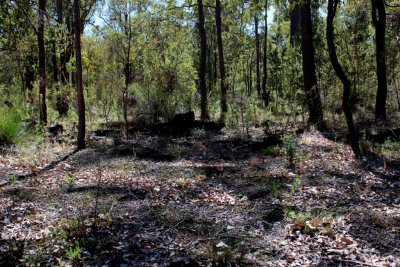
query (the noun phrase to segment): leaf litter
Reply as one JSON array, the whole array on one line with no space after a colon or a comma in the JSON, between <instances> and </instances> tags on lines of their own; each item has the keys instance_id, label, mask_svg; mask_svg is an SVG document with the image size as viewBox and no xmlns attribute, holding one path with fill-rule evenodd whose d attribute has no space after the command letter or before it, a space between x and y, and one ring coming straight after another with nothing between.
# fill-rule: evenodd
<instances>
[{"instance_id":1,"label":"leaf litter","mask_svg":"<svg viewBox=\"0 0 400 267\"><path fill-rule=\"evenodd\" d=\"M30 161L13 153L0 155L0 179L9 181L0 187L0 224L1 228L0 251L0 262L24 266L34 262L40 265L113 266L400 266L400 195L398 187L400 171L399 159L386 160L378 155L367 155L363 161L354 161L349 147L329 140L317 132L307 132L297 137L299 144L298 159L294 167L281 155L270 155L264 152L261 141L234 140L228 136L209 136L201 140L186 138L141 137L119 146L105 145L94 139L89 142L89 148L79 152L36 177L10 182L12 173L27 173L42 168L61 154L60 148L48 146L42 160ZM73 257L72 248L80 247L79 257Z\"/></svg>"}]
</instances>

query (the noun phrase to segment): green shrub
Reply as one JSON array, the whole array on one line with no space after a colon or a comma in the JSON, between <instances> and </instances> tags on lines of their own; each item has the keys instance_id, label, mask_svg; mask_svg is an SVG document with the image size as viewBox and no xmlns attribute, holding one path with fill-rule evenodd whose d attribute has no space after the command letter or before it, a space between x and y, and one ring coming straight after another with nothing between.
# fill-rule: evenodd
<instances>
[{"instance_id":1,"label":"green shrub","mask_svg":"<svg viewBox=\"0 0 400 267\"><path fill-rule=\"evenodd\" d=\"M263 149L262 151L265 155L274 157L281 156L283 153L282 149L277 145L273 146L269 146Z\"/></svg>"},{"instance_id":2,"label":"green shrub","mask_svg":"<svg viewBox=\"0 0 400 267\"><path fill-rule=\"evenodd\" d=\"M66 252L69 258L73 261L77 261L81 259L81 249L79 245L74 246L76 247L71 247L66 249Z\"/></svg>"},{"instance_id":3,"label":"green shrub","mask_svg":"<svg viewBox=\"0 0 400 267\"><path fill-rule=\"evenodd\" d=\"M287 159L291 164L295 162L295 160L298 150L298 144L296 138L293 134L285 134L283 139L283 143L286 157Z\"/></svg>"},{"instance_id":4,"label":"green shrub","mask_svg":"<svg viewBox=\"0 0 400 267\"><path fill-rule=\"evenodd\" d=\"M382 146L381 145L380 151L383 156L390 158L395 157L399 157L400 155L400 142L395 142L392 138L388 138L388 140L387 138Z\"/></svg>"},{"instance_id":5,"label":"green shrub","mask_svg":"<svg viewBox=\"0 0 400 267\"><path fill-rule=\"evenodd\" d=\"M64 179L66 184L68 188L69 189L70 189L75 186L76 180L77 179L73 176L67 173L64 175Z\"/></svg>"},{"instance_id":6,"label":"green shrub","mask_svg":"<svg viewBox=\"0 0 400 267\"><path fill-rule=\"evenodd\" d=\"M21 118L18 113L14 110L9 109L5 108L0 108L0 145L7 144L13 144L17 143L20 139L22 134L21 125Z\"/></svg>"}]
</instances>

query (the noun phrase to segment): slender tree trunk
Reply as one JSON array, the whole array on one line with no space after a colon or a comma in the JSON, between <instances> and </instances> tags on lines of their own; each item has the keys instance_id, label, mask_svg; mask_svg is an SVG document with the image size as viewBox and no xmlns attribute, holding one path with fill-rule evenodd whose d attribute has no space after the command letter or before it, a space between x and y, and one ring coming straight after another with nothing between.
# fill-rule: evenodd
<instances>
[{"instance_id":1,"label":"slender tree trunk","mask_svg":"<svg viewBox=\"0 0 400 267\"><path fill-rule=\"evenodd\" d=\"M54 39L52 41L52 56L53 74L53 78L55 86L56 94L56 104L57 110L60 116L62 116L61 103L60 92L59 88L58 73L58 68L57 57L56 53L57 53L55 37L54 35Z\"/></svg>"},{"instance_id":2,"label":"slender tree trunk","mask_svg":"<svg viewBox=\"0 0 400 267\"><path fill-rule=\"evenodd\" d=\"M360 152L357 134L353 121L352 113L349 102L350 98L351 88L351 83L343 70L341 65L338 60L336 52L336 48L334 42L334 29L333 22L336 12L338 4L340 0L328 0L328 9L327 22L326 35L329 54L330 60L336 74L341 81L343 85L342 109L344 113L348 127L350 143L352 149L357 158L360 156Z\"/></svg>"},{"instance_id":3,"label":"slender tree trunk","mask_svg":"<svg viewBox=\"0 0 400 267\"><path fill-rule=\"evenodd\" d=\"M65 85L69 82L69 74L67 68L67 64L70 59L71 55L71 51L70 38L68 38L67 43L66 45L64 42L64 33L63 33L60 45L63 47L63 51L60 54L60 79L62 84ZM65 24L69 34L72 35L70 24L70 20L71 16L67 14L67 16L64 23L63 10L63 0L57 0L57 21L61 27Z\"/></svg>"},{"instance_id":4,"label":"slender tree trunk","mask_svg":"<svg viewBox=\"0 0 400 267\"><path fill-rule=\"evenodd\" d=\"M250 58L249 59L249 97L253 92L253 65L254 51L253 51Z\"/></svg>"},{"instance_id":5,"label":"slender tree trunk","mask_svg":"<svg viewBox=\"0 0 400 267\"><path fill-rule=\"evenodd\" d=\"M128 138L129 131L128 114L128 102L127 100L128 96L129 82L128 77L125 77L125 85L122 96L123 108L123 114L125 125L125 136L127 140ZM127 71L126 69L125 71ZM127 68L127 65L126 66Z\"/></svg>"},{"instance_id":6,"label":"slender tree trunk","mask_svg":"<svg viewBox=\"0 0 400 267\"><path fill-rule=\"evenodd\" d=\"M290 43L292 47L298 44L300 39L301 23L301 10L300 5L295 5L291 11L290 16Z\"/></svg>"},{"instance_id":7,"label":"slender tree trunk","mask_svg":"<svg viewBox=\"0 0 400 267\"><path fill-rule=\"evenodd\" d=\"M207 120L209 116L208 115L208 107L206 79L206 63L207 44L205 26L204 28L205 20L203 8L203 0L197 0L198 8L198 26L200 41L200 55L199 78L199 83L201 98L201 120Z\"/></svg>"},{"instance_id":8,"label":"slender tree trunk","mask_svg":"<svg viewBox=\"0 0 400 267\"><path fill-rule=\"evenodd\" d=\"M260 99L261 95L261 91L260 66L261 51L260 50L260 39L258 29L259 24L258 13L258 6L254 17L255 31L256 51L256 81L257 95ZM257 6L258 5L258 1L256 1Z\"/></svg>"},{"instance_id":9,"label":"slender tree trunk","mask_svg":"<svg viewBox=\"0 0 400 267\"><path fill-rule=\"evenodd\" d=\"M74 0L75 35L75 46L76 68L76 82L77 96L78 118L78 128L77 145L79 150L86 148L85 137L85 106L83 90L82 71L81 45L81 41L80 37L81 31L80 5L79 0Z\"/></svg>"},{"instance_id":10,"label":"slender tree trunk","mask_svg":"<svg viewBox=\"0 0 400 267\"><path fill-rule=\"evenodd\" d=\"M68 75L67 69L66 67L67 61L65 52L60 52L59 58L59 62L57 62L56 52L55 46L54 48L54 79L56 84L57 98L57 110L60 116L64 116L67 115L69 108L69 104L66 97L61 94L60 89L60 80L63 85L67 84L67 80L65 75ZM56 3L57 18L57 22L61 30L64 25L63 16L63 0L57 0ZM60 47L64 48L63 31L62 33L61 39L59 43ZM54 46L57 44L54 41Z\"/></svg>"},{"instance_id":11,"label":"slender tree trunk","mask_svg":"<svg viewBox=\"0 0 400 267\"><path fill-rule=\"evenodd\" d=\"M130 61L131 53L131 47L132 33L130 23L130 19L127 13L126 16L125 21L126 25L126 29L125 34L128 39L127 56L126 54L125 69L124 71L125 75L125 87L123 93L123 113L125 124L125 135L128 140L129 131L128 116L128 99L129 85L130 85L132 81L131 77L132 69L132 65Z\"/></svg>"},{"instance_id":12,"label":"slender tree trunk","mask_svg":"<svg viewBox=\"0 0 400 267\"><path fill-rule=\"evenodd\" d=\"M35 72L33 68L34 64L35 64L35 60L32 55L28 55L26 59L27 61L25 64L24 76L25 86L28 92L28 95L30 103L34 102L33 101L32 93L33 89L33 84L35 80Z\"/></svg>"},{"instance_id":13,"label":"slender tree trunk","mask_svg":"<svg viewBox=\"0 0 400 267\"><path fill-rule=\"evenodd\" d=\"M57 54L56 56L57 50L56 44L55 37L56 38L54 34L53 38L54 38L52 41L52 56L53 74L53 78L56 88L55 88L56 90L57 96L59 92L58 81L58 69Z\"/></svg>"},{"instance_id":14,"label":"slender tree trunk","mask_svg":"<svg viewBox=\"0 0 400 267\"><path fill-rule=\"evenodd\" d=\"M268 0L265 0L265 20L264 39L263 58L263 69L262 88L262 97L264 104L264 108L268 107L269 102L270 92L267 93L267 74L268 76L267 67L267 57L268 57L267 53L267 49L268 41L267 43L268 31L268 24L267 26L268 16L267 14L268 10Z\"/></svg>"},{"instance_id":15,"label":"slender tree trunk","mask_svg":"<svg viewBox=\"0 0 400 267\"><path fill-rule=\"evenodd\" d=\"M378 86L376 98L375 115L376 120L386 120L386 111L387 89L386 62L385 32L386 28L386 19L385 0L371 0L372 6L372 20L375 30L376 57L376 70L378 82Z\"/></svg>"},{"instance_id":16,"label":"slender tree trunk","mask_svg":"<svg viewBox=\"0 0 400 267\"><path fill-rule=\"evenodd\" d=\"M218 57L220 77L221 89L221 115L220 120L221 122L225 122L225 117L227 110L227 86L225 78L225 69L224 56L223 47L221 19L221 5L220 0L216 0L215 14L216 24L217 33L218 53Z\"/></svg>"},{"instance_id":17,"label":"slender tree trunk","mask_svg":"<svg viewBox=\"0 0 400 267\"><path fill-rule=\"evenodd\" d=\"M400 111L400 99L398 89L396 73L396 61L394 58L392 68L392 81L395 93L396 93L397 105L398 111Z\"/></svg>"},{"instance_id":18,"label":"slender tree trunk","mask_svg":"<svg viewBox=\"0 0 400 267\"><path fill-rule=\"evenodd\" d=\"M63 23L63 0L56 0L56 4L57 18L57 23L61 26Z\"/></svg>"},{"instance_id":19,"label":"slender tree trunk","mask_svg":"<svg viewBox=\"0 0 400 267\"><path fill-rule=\"evenodd\" d=\"M322 105L319 90L317 83L315 67L315 51L313 41L313 31L311 13L311 0L305 0L301 7L301 19L302 47L303 69L303 80L306 99L307 104L309 112L309 123L317 126L319 130L323 130L325 126L323 119Z\"/></svg>"},{"instance_id":20,"label":"slender tree trunk","mask_svg":"<svg viewBox=\"0 0 400 267\"><path fill-rule=\"evenodd\" d=\"M38 13L39 20L38 24L37 35L39 54L39 86L40 108L40 121L46 125L47 123L47 116L46 93L46 56L44 36L45 27L44 25L45 21L44 19L46 11L46 0L39 0L39 6Z\"/></svg>"}]
</instances>

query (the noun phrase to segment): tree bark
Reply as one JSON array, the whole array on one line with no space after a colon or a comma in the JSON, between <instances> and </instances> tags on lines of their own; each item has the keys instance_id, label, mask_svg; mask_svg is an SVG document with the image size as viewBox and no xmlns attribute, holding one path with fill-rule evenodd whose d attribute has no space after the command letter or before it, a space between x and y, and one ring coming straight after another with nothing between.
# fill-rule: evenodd
<instances>
[{"instance_id":1,"label":"tree bark","mask_svg":"<svg viewBox=\"0 0 400 267\"><path fill-rule=\"evenodd\" d=\"M64 23L63 13L63 9L62 0L57 0L57 14L58 18L57 20L60 25L60 26L65 24L69 35L67 39L67 43L65 44L63 38L61 44L63 48L63 50L60 54L60 79L62 84L65 85L69 82L69 73L67 69L67 64L69 61L71 57L72 51L71 40L70 36L74 35L73 34L73 31L71 25L71 16L70 16L67 11L67 15Z\"/></svg>"},{"instance_id":2,"label":"tree bark","mask_svg":"<svg viewBox=\"0 0 400 267\"><path fill-rule=\"evenodd\" d=\"M39 60L39 86L40 108L40 120L43 124L47 125L47 115L46 94L46 56L44 36L44 32L45 28L44 23L45 23L44 18L46 11L46 0L39 0L38 19L39 17L37 33Z\"/></svg>"},{"instance_id":3,"label":"tree bark","mask_svg":"<svg viewBox=\"0 0 400 267\"><path fill-rule=\"evenodd\" d=\"M33 67L35 63L36 59L31 55L26 56L26 60L24 74L25 87L28 91L30 101L34 100L32 98L31 100L33 88L33 84L35 80L35 72Z\"/></svg>"},{"instance_id":4,"label":"tree bark","mask_svg":"<svg viewBox=\"0 0 400 267\"><path fill-rule=\"evenodd\" d=\"M309 117L308 122L312 125L316 125L319 130L325 130L325 125L323 119L322 105L319 90L317 83L315 67L315 51L313 41L313 31L311 13L311 0L305 0L301 7L301 15L302 51L303 79L306 101L307 106L309 111Z\"/></svg>"},{"instance_id":5,"label":"tree bark","mask_svg":"<svg viewBox=\"0 0 400 267\"><path fill-rule=\"evenodd\" d=\"M372 20L375 30L376 59L376 71L378 82L378 86L376 98L375 113L375 120L386 120L386 105L387 95L386 52L385 41L386 19L386 15L385 4L384 0L371 0L372 6Z\"/></svg>"},{"instance_id":6,"label":"tree bark","mask_svg":"<svg viewBox=\"0 0 400 267\"><path fill-rule=\"evenodd\" d=\"M200 41L200 55L199 78L199 83L201 99L201 120L207 120L209 116L208 115L208 107L206 79L206 62L207 44L205 26L204 28L205 20L203 8L203 0L197 0L198 8L198 26Z\"/></svg>"},{"instance_id":7,"label":"tree bark","mask_svg":"<svg viewBox=\"0 0 400 267\"><path fill-rule=\"evenodd\" d=\"M124 15L125 19L124 24L125 22L125 36L127 37L128 41L127 51L126 55L125 64L124 75L125 73L125 85L123 93L123 113L125 124L125 134L127 140L128 138L129 133L128 116L128 99L129 85L130 85L132 81L131 77L132 69L132 65L130 59L131 55L132 37L132 31L130 23L129 7L128 6L127 11Z\"/></svg>"},{"instance_id":8,"label":"tree bark","mask_svg":"<svg viewBox=\"0 0 400 267\"><path fill-rule=\"evenodd\" d=\"M225 122L225 116L228 108L227 107L227 86L225 78L226 73L225 70L224 54L223 49L222 31L221 14L221 5L220 0L216 0L215 16L217 33L217 37L218 55L220 77L221 95L221 115L220 120L221 122Z\"/></svg>"},{"instance_id":9,"label":"tree bark","mask_svg":"<svg viewBox=\"0 0 400 267\"><path fill-rule=\"evenodd\" d=\"M81 45L81 41L80 37L81 31L80 5L79 0L74 0L74 16L75 20L74 24L75 28L75 46L76 68L76 84L77 96L78 118L78 131L77 142L78 150L84 149L86 147L85 138L85 106L83 90L82 71Z\"/></svg>"},{"instance_id":10,"label":"tree bark","mask_svg":"<svg viewBox=\"0 0 400 267\"><path fill-rule=\"evenodd\" d=\"M349 133L349 139L351 147L356 157L360 157L360 152L357 133L354 125L352 112L349 104L351 89L351 83L343 70L341 65L338 60L336 52L336 48L334 42L334 28L333 24L334 18L336 14L337 7L340 0L328 0L328 10L326 31L326 35L329 55L332 66L336 74L342 83L343 84L343 88L342 109L344 113L346 120Z\"/></svg>"},{"instance_id":11,"label":"tree bark","mask_svg":"<svg viewBox=\"0 0 400 267\"><path fill-rule=\"evenodd\" d=\"M301 9L299 5L295 5L291 11L290 16L290 43L292 47L296 44L297 45L298 44L300 39L301 23Z\"/></svg>"},{"instance_id":12,"label":"tree bark","mask_svg":"<svg viewBox=\"0 0 400 267\"><path fill-rule=\"evenodd\" d=\"M267 67L267 57L268 57L267 53L267 49L268 41L267 43L268 31L268 27L267 23L268 17L267 13L268 11L268 0L265 0L265 20L264 39L263 58L263 69L262 88L262 97L264 104L264 108L268 107L269 102L270 92L267 93L267 74L268 76Z\"/></svg>"},{"instance_id":13,"label":"tree bark","mask_svg":"<svg viewBox=\"0 0 400 267\"><path fill-rule=\"evenodd\" d=\"M258 13L258 0L256 2L257 7L255 17L254 15L255 32L256 52L256 81L257 95L260 99L261 95L261 92L260 65L261 52L260 49L260 41L258 29L259 24Z\"/></svg>"}]
</instances>

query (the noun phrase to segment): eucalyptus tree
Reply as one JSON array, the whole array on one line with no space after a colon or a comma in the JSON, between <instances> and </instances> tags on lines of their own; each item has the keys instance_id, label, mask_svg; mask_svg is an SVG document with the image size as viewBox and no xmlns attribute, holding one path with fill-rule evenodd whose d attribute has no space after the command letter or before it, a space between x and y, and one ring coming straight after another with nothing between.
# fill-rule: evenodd
<instances>
[{"instance_id":1,"label":"eucalyptus tree","mask_svg":"<svg viewBox=\"0 0 400 267\"><path fill-rule=\"evenodd\" d=\"M202 0L197 0L198 16L198 23L197 21L199 35L200 39L200 47L199 70L199 86L201 98L200 108L201 110L201 120L206 120L209 118L208 109L208 95L206 83L206 78L207 46L207 40L205 26L205 20L203 2Z\"/></svg>"},{"instance_id":2,"label":"eucalyptus tree","mask_svg":"<svg viewBox=\"0 0 400 267\"><path fill-rule=\"evenodd\" d=\"M226 74L225 69L224 54L223 47L221 19L221 4L220 0L216 0L215 5L215 17L217 33L218 51L218 59L219 65L221 98L220 102L221 108L221 113L220 120L221 122L225 122L225 117L227 110L227 89L228 87L226 83L225 76Z\"/></svg>"},{"instance_id":3,"label":"eucalyptus tree","mask_svg":"<svg viewBox=\"0 0 400 267\"><path fill-rule=\"evenodd\" d=\"M339 2L341 0L328 0L327 26L326 27L326 36L329 54L330 59L332 66L343 85L342 108L345 115L346 120L349 133L350 144L353 151L357 158L360 156L360 151L357 134L353 121L353 117L349 102L350 98L351 88L351 83L338 60L334 40L334 20Z\"/></svg>"},{"instance_id":4,"label":"eucalyptus tree","mask_svg":"<svg viewBox=\"0 0 400 267\"><path fill-rule=\"evenodd\" d=\"M78 150L86 148L85 137L85 131L86 127L85 116L85 104L83 92L82 69L81 43L81 36L82 28L80 10L80 0L74 0L74 17L75 39L75 46L76 68L76 84L77 96L78 118L78 125L77 146Z\"/></svg>"},{"instance_id":5,"label":"eucalyptus tree","mask_svg":"<svg viewBox=\"0 0 400 267\"><path fill-rule=\"evenodd\" d=\"M386 4L384 0L371 0L371 12L373 25L375 29L375 36L376 58L376 73L378 81L378 87L376 96L375 115L376 120L386 120L386 108L387 90L387 86L386 53L385 37L386 31Z\"/></svg>"},{"instance_id":6,"label":"eucalyptus tree","mask_svg":"<svg viewBox=\"0 0 400 267\"><path fill-rule=\"evenodd\" d=\"M267 67L268 59L268 52L267 54L268 48L267 50L268 44L268 13L269 1L265 0L265 8L264 13L265 11L264 18L264 36L263 57L263 67L262 88L262 97L264 105L264 107L267 107L269 102L270 95L270 91L267 92L267 85L268 71Z\"/></svg>"},{"instance_id":7,"label":"eucalyptus tree","mask_svg":"<svg viewBox=\"0 0 400 267\"><path fill-rule=\"evenodd\" d=\"M143 6L131 0L125 0L121 1L117 0L113 0L108 3L108 18L103 20L106 22L106 29L109 35L105 37L114 39L113 50L114 50L123 70L124 78L124 85L122 89L122 98L123 116L125 123L125 134L128 138L128 123L129 87L133 81L132 75L134 60L137 56L133 52L134 47L137 43L137 39L140 33L141 24L144 20L141 13L137 13L139 8L142 13Z\"/></svg>"},{"instance_id":8,"label":"eucalyptus tree","mask_svg":"<svg viewBox=\"0 0 400 267\"><path fill-rule=\"evenodd\" d=\"M257 95L260 99L261 97L261 76L260 69L261 53L260 44L259 25L259 0L255 0L254 20L254 31L255 35L256 55L256 81Z\"/></svg>"},{"instance_id":9,"label":"eucalyptus tree","mask_svg":"<svg viewBox=\"0 0 400 267\"><path fill-rule=\"evenodd\" d=\"M46 85L47 81L46 74L46 61L45 34L45 24L46 6L47 0L39 0L38 5L38 24L36 32L38 45L39 69L39 79L40 111L40 120L42 123L47 124L47 116L46 93Z\"/></svg>"},{"instance_id":10,"label":"eucalyptus tree","mask_svg":"<svg viewBox=\"0 0 400 267\"><path fill-rule=\"evenodd\" d=\"M301 2L301 44L303 63L303 80L306 99L306 103L308 107L309 114L309 118L308 120L310 124L315 125L320 129L325 129L325 124L323 120L323 113L321 100L319 90L317 83L316 73L315 66L315 51L313 39L313 28L312 19L311 4L311 0L306 0Z\"/></svg>"}]
</instances>

